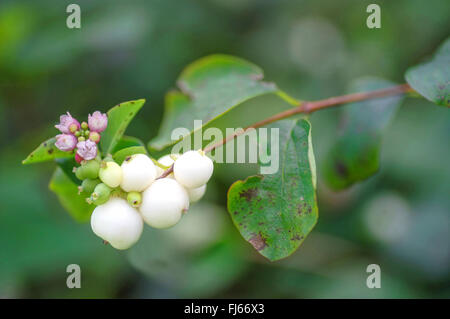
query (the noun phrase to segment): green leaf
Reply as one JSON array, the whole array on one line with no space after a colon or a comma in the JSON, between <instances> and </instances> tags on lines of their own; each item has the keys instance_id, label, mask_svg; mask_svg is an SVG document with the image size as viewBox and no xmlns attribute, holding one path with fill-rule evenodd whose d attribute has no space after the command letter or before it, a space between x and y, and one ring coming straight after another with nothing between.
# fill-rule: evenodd
<instances>
[{"instance_id":1,"label":"green leaf","mask_svg":"<svg viewBox=\"0 0 450 319\"><path fill-rule=\"evenodd\" d=\"M114 148L112 152L113 154L121 150L122 149L134 146L145 146L145 144L139 139L135 137L129 136L123 136L118 142Z\"/></svg>"},{"instance_id":2,"label":"green leaf","mask_svg":"<svg viewBox=\"0 0 450 319\"><path fill-rule=\"evenodd\" d=\"M113 157L114 161L120 165L121 165L124 160L129 156L136 154L144 154L148 155L148 154L145 147L143 146L133 146L122 149L114 154Z\"/></svg>"},{"instance_id":3,"label":"green leaf","mask_svg":"<svg viewBox=\"0 0 450 319\"><path fill-rule=\"evenodd\" d=\"M71 215L74 219L80 222L84 222L89 220L91 214L95 207L94 205L89 205L84 198L87 196L82 194L78 195L78 188L76 184L65 174L61 168L57 168L54 173L50 182L49 187L58 197L61 204Z\"/></svg>"},{"instance_id":4,"label":"green leaf","mask_svg":"<svg viewBox=\"0 0 450 319\"><path fill-rule=\"evenodd\" d=\"M102 136L100 143L101 143L101 148L104 155L112 154L114 149L118 143L121 139L128 125L137 113L145 103L145 99L135 100L136 101L123 102L112 108L107 112L108 116L108 125L105 131L101 134Z\"/></svg>"},{"instance_id":5,"label":"green leaf","mask_svg":"<svg viewBox=\"0 0 450 319\"><path fill-rule=\"evenodd\" d=\"M403 100L403 95L393 96L363 101L346 105L341 108L342 116L341 120L342 126L337 139L326 158L324 171L325 179L330 186L335 189L342 189L351 185L356 182L364 180L376 173L379 168L379 156L383 133ZM352 92L361 92L381 89L395 85L394 83L380 79L372 78L364 78L354 82L350 90Z\"/></svg>"},{"instance_id":6,"label":"green leaf","mask_svg":"<svg viewBox=\"0 0 450 319\"><path fill-rule=\"evenodd\" d=\"M427 99L439 105L450 107L450 38L448 38L441 46L436 53L431 61L413 67L407 70L405 77L410 86Z\"/></svg>"},{"instance_id":7,"label":"green leaf","mask_svg":"<svg viewBox=\"0 0 450 319\"><path fill-rule=\"evenodd\" d=\"M50 161L59 158L67 158L74 157L74 151L69 152L65 152L61 151L55 146L56 138L54 137L45 141L30 154L26 159L22 161L22 164L28 164L41 162Z\"/></svg>"},{"instance_id":8,"label":"green leaf","mask_svg":"<svg viewBox=\"0 0 450 319\"><path fill-rule=\"evenodd\" d=\"M173 129L180 127L187 128L190 132L194 132L194 120L202 120L202 126L206 125L245 101L260 95L279 92L273 83L262 82L263 74L262 69L249 62L229 55L212 55L200 59L189 65L181 74L177 82L181 91L170 91L166 97L165 113L158 136L150 142L149 147L158 150L162 149L177 142L170 139Z\"/></svg>"},{"instance_id":9,"label":"green leaf","mask_svg":"<svg viewBox=\"0 0 450 319\"><path fill-rule=\"evenodd\" d=\"M291 120L281 121L270 127L279 128L279 168L277 173L252 176L243 181L239 180L232 185L228 192L228 210L235 225L243 237L261 254L272 261L287 257L298 248L315 225L318 217L318 209L316 199L316 174L315 163L311 140L311 127L309 122L303 118L297 121ZM271 152L276 152L273 142L269 146Z\"/></svg>"},{"instance_id":10,"label":"green leaf","mask_svg":"<svg viewBox=\"0 0 450 319\"><path fill-rule=\"evenodd\" d=\"M77 162L76 162L74 157L70 158L60 159L55 160L56 163L71 180L71 181L77 185L81 185L81 181L76 177L73 171L73 168L77 166Z\"/></svg>"}]
</instances>

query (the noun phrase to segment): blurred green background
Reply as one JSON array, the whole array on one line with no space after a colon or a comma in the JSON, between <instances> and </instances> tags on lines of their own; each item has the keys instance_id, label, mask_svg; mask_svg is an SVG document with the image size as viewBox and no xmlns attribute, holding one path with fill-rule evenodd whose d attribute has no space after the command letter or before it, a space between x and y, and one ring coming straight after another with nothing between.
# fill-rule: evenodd
<instances>
[{"instance_id":1,"label":"blurred green background","mask_svg":"<svg viewBox=\"0 0 450 319\"><path fill-rule=\"evenodd\" d=\"M54 126L60 115L68 110L76 117L84 118L95 109L105 111L117 103L146 97L147 103L126 132L147 141L156 135L163 111L164 93L173 87L182 68L197 58L214 53L237 55L255 63L265 70L267 80L274 81L283 89L299 99L317 99L343 94L350 81L360 76L373 75L403 83L404 70L429 56L450 33L450 3L440 0L380 0L383 28L372 31L366 27L366 6L375 1L259 0L60 1L46 0L33 1L1 0L0 8L0 298L116 298L239 297L260 298L407 298L450 297L449 217L450 201L449 137L450 125L448 110L421 99L406 99L385 136L380 171L372 178L344 192L331 192L321 180L321 163L335 136L339 111L335 109L318 112L311 117L313 138L319 177L318 195L320 218L316 227L297 252L287 259L272 264L257 254L233 227L226 211L226 191L232 182L249 174L254 168L239 164L218 164L204 200L194 206L177 226L167 231L152 230L147 226L140 242L129 251L121 252L104 245L92 232L89 224L78 224L69 217L47 186L54 168L52 163L22 166L20 161L43 140L56 134ZM258 99L244 105L222 120L224 126L237 127L263 114L273 114L283 107L269 98ZM73 263L80 264L82 272L82 289L67 289L66 284L66 266ZM71 3L80 4L82 12L82 29L66 28L66 6ZM373 263L380 264L382 289L367 289L366 266Z\"/></svg>"}]
</instances>

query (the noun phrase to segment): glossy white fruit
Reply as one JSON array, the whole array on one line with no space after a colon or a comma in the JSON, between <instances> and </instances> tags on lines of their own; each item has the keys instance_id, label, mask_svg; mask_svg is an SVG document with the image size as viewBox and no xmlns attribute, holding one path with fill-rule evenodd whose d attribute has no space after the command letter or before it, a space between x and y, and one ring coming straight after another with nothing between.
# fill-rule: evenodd
<instances>
[{"instance_id":1,"label":"glossy white fruit","mask_svg":"<svg viewBox=\"0 0 450 319\"><path fill-rule=\"evenodd\" d=\"M200 200L203 196L205 194L206 188L206 184L203 185L197 188L192 189L186 188L186 190L188 193L190 203L196 202Z\"/></svg>"},{"instance_id":2,"label":"glossy white fruit","mask_svg":"<svg viewBox=\"0 0 450 319\"><path fill-rule=\"evenodd\" d=\"M134 154L125 160L121 165L123 177L120 186L124 191L129 192L135 191L136 192L141 192L143 191L154 182L157 172L156 167L152 161L147 155L143 154Z\"/></svg>"},{"instance_id":3,"label":"glossy white fruit","mask_svg":"<svg viewBox=\"0 0 450 319\"><path fill-rule=\"evenodd\" d=\"M168 154L158 159L158 161L159 163L167 167L170 167L175 162L173 158L178 156L180 155L174 154ZM157 166L157 175L158 177L162 175L164 171L162 168ZM166 177L173 178L173 172Z\"/></svg>"},{"instance_id":4,"label":"glossy white fruit","mask_svg":"<svg viewBox=\"0 0 450 319\"><path fill-rule=\"evenodd\" d=\"M143 226L143 222L142 218L137 210L129 205L127 201L117 197L112 197L109 201L102 205L97 206L94 210L91 216L91 227L94 233L101 238L109 243L113 247L120 250L127 249L137 242L142 234Z\"/></svg>"},{"instance_id":5,"label":"glossy white fruit","mask_svg":"<svg viewBox=\"0 0 450 319\"><path fill-rule=\"evenodd\" d=\"M189 208L189 197L186 190L176 181L173 179L167 178L163 178L157 180L148 188L142 193L142 202L139 209L144 220L150 226L157 228L167 228L176 224L181 218L183 212Z\"/></svg>"},{"instance_id":6,"label":"glossy white fruit","mask_svg":"<svg viewBox=\"0 0 450 319\"><path fill-rule=\"evenodd\" d=\"M197 188L207 183L212 175L213 171L213 164L212 160L208 157L201 151L188 151L180 156L176 161L174 165L174 174L175 178L179 183L187 188Z\"/></svg>"},{"instance_id":7,"label":"glossy white fruit","mask_svg":"<svg viewBox=\"0 0 450 319\"><path fill-rule=\"evenodd\" d=\"M116 163L112 161L110 161L102 163L101 167L99 171L99 176L100 180L108 186L112 188L119 186L122 181L123 176L122 172L122 168Z\"/></svg>"}]
</instances>

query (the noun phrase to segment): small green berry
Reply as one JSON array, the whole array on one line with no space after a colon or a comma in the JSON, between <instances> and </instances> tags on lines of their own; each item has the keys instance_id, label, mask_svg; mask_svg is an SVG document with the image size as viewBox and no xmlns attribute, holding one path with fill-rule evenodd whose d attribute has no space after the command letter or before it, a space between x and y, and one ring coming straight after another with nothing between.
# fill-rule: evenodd
<instances>
[{"instance_id":1,"label":"small green berry","mask_svg":"<svg viewBox=\"0 0 450 319\"><path fill-rule=\"evenodd\" d=\"M86 179L85 173L84 166L79 166L81 167L76 168L75 172L75 176L80 180L82 180Z\"/></svg>"},{"instance_id":2,"label":"small green berry","mask_svg":"<svg viewBox=\"0 0 450 319\"><path fill-rule=\"evenodd\" d=\"M107 185L112 188L114 188L120 185L122 181L123 176L122 169L118 164L113 161L103 161L100 168L99 175L101 181Z\"/></svg>"},{"instance_id":3,"label":"small green berry","mask_svg":"<svg viewBox=\"0 0 450 319\"><path fill-rule=\"evenodd\" d=\"M136 208L139 207L142 201L142 197L140 193L138 192L129 192L127 196L127 200L128 202L131 206Z\"/></svg>"},{"instance_id":4,"label":"small green berry","mask_svg":"<svg viewBox=\"0 0 450 319\"><path fill-rule=\"evenodd\" d=\"M83 192L90 194L93 192L94 192L96 186L101 183L99 179L90 179L88 178L82 181L81 188Z\"/></svg>"},{"instance_id":5,"label":"small green berry","mask_svg":"<svg viewBox=\"0 0 450 319\"><path fill-rule=\"evenodd\" d=\"M94 160L89 160L91 161L86 161L82 163L82 165L84 168L84 174L85 178L94 179L98 178L100 168L100 164L98 161Z\"/></svg>"},{"instance_id":6,"label":"small green berry","mask_svg":"<svg viewBox=\"0 0 450 319\"><path fill-rule=\"evenodd\" d=\"M91 196L90 199L95 205L101 205L105 203L109 200L111 192L111 188L109 188L106 184L102 183L100 183L95 187L94 191Z\"/></svg>"}]
</instances>

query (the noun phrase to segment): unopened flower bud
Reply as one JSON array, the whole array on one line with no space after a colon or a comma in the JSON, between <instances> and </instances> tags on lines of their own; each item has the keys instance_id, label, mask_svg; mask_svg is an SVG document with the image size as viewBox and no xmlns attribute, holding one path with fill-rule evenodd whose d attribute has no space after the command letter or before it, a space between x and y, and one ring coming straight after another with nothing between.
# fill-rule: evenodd
<instances>
[{"instance_id":1,"label":"unopened flower bud","mask_svg":"<svg viewBox=\"0 0 450 319\"><path fill-rule=\"evenodd\" d=\"M90 133L89 130L85 130L87 131L84 131L84 134L85 138L89 138Z\"/></svg>"},{"instance_id":2,"label":"unopened flower bud","mask_svg":"<svg viewBox=\"0 0 450 319\"><path fill-rule=\"evenodd\" d=\"M131 206L136 208L139 207L142 201L142 197L140 193L138 192L129 192L127 196L127 200L128 202Z\"/></svg>"},{"instance_id":3,"label":"unopened flower bud","mask_svg":"<svg viewBox=\"0 0 450 319\"><path fill-rule=\"evenodd\" d=\"M84 160L77 152L75 155L75 159L78 164L79 164Z\"/></svg>"},{"instance_id":4,"label":"unopened flower bud","mask_svg":"<svg viewBox=\"0 0 450 319\"><path fill-rule=\"evenodd\" d=\"M89 137L90 140L96 143L98 143L100 141L100 137L101 137L99 133L94 131L92 132L90 132Z\"/></svg>"},{"instance_id":5,"label":"unopened flower bud","mask_svg":"<svg viewBox=\"0 0 450 319\"><path fill-rule=\"evenodd\" d=\"M80 136L79 138L78 136L78 142L82 142L86 140L84 136Z\"/></svg>"},{"instance_id":6,"label":"unopened flower bud","mask_svg":"<svg viewBox=\"0 0 450 319\"><path fill-rule=\"evenodd\" d=\"M78 154L84 159L88 161L94 159L97 155L97 147L96 143L89 140L84 140L80 141L81 137L80 136L77 146L77 154Z\"/></svg>"},{"instance_id":7,"label":"unopened flower bud","mask_svg":"<svg viewBox=\"0 0 450 319\"><path fill-rule=\"evenodd\" d=\"M88 129L88 123L84 121L81 123L81 128L84 130Z\"/></svg>"},{"instance_id":8,"label":"unopened flower bud","mask_svg":"<svg viewBox=\"0 0 450 319\"><path fill-rule=\"evenodd\" d=\"M74 123L72 123L69 127L69 131L73 134L78 131L79 127L80 126Z\"/></svg>"},{"instance_id":9,"label":"unopened flower bud","mask_svg":"<svg viewBox=\"0 0 450 319\"><path fill-rule=\"evenodd\" d=\"M77 144L77 140L76 137L70 134L60 134L56 136L56 140L55 145L59 150L67 152L67 151L71 151L75 148Z\"/></svg>"},{"instance_id":10,"label":"unopened flower bud","mask_svg":"<svg viewBox=\"0 0 450 319\"><path fill-rule=\"evenodd\" d=\"M95 111L92 115L90 113L88 117L89 129L92 131L98 132L102 132L106 129L108 121L107 116L108 115L99 111Z\"/></svg>"},{"instance_id":11,"label":"unopened flower bud","mask_svg":"<svg viewBox=\"0 0 450 319\"><path fill-rule=\"evenodd\" d=\"M81 127L79 123L76 119L71 116L69 112L67 112L67 115L61 115L60 118L60 123L54 126L64 134L70 134L74 132Z\"/></svg>"}]
</instances>

